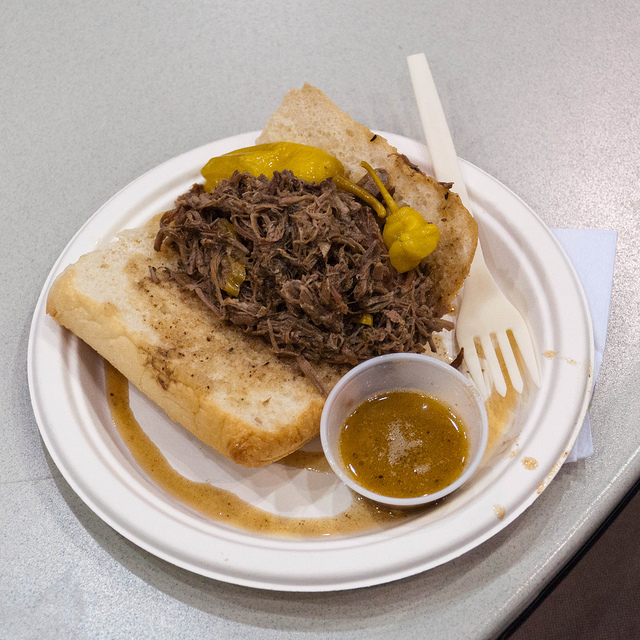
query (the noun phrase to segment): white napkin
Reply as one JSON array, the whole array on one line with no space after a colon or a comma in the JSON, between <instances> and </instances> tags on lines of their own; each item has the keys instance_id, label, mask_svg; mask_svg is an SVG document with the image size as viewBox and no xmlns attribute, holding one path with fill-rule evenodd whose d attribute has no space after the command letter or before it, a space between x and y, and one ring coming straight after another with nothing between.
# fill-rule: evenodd
<instances>
[{"instance_id":1,"label":"white napkin","mask_svg":"<svg viewBox=\"0 0 640 640\"><path fill-rule=\"evenodd\" d=\"M578 275L586 295L592 320L594 336L594 367L593 384L595 384L603 357L609 316L617 235L616 231L590 229L554 229L553 232L570 259ZM587 413L580 432L566 462L574 462L593 454L593 448L589 414Z\"/></svg>"}]
</instances>

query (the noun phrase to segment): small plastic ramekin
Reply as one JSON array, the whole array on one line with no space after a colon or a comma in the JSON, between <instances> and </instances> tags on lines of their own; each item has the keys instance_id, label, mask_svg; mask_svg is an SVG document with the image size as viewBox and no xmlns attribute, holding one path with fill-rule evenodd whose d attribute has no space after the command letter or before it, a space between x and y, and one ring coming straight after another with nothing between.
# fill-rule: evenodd
<instances>
[{"instance_id":1,"label":"small plastic ramekin","mask_svg":"<svg viewBox=\"0 0 640 640\"><path fill-rule=\"evenodd\" d=\"M477 468L485 452L488 440L488 420L483 400L472 382L465 376L449 365L435 358L419 354L403 353L375 357L357 366L340 379L327 398L321 418L321 441L325 456L336 475L349 487L358 493L376 502L397 508L416 507L439 499L453 492L468 480ZM339 445L340 432L348 416L362 403L373 396L383 393L400 390L417 391L436 398L449 407L465 426L469 443L469 453L461 477L438 492L410 498L391 497L373 492L361 486L347 471L340 454Z\"/></svg>"}]
</instances>

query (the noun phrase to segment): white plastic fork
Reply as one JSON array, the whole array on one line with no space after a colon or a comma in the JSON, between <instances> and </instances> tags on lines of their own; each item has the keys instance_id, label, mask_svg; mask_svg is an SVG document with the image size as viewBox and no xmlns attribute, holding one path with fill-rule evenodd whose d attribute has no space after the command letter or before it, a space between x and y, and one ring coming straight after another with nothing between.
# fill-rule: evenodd
<instances>
[{"instance_id":1,"label":"white plastic fork","mask_svg":"<svg viewBox=\"0 0 640 640\"><path fill-rule=\"evenodd\" d=\"M502 293L486 265L479 239L468 277L464 283L463 294L456 325L456 339L460 348L464 349L464 360L475 385L485 399L489 396L492 382L500 396L506 396L507 385L496 352L492 338L494 334L512 385L519 394L523 391L523 380L507 332L511 332L534 384L540 387L540 373L532 336L523 317ZM407 57L408 65L428 148L433 164L436 179L443 182L454 182L452 190L458 193L464 205L473 216L473 211L463 178L453 142L433 78L424 54L416 54ZM489 383L486 382L476 346L476 338L480 344L487 364Z\"/></svg>"}]
</instances>

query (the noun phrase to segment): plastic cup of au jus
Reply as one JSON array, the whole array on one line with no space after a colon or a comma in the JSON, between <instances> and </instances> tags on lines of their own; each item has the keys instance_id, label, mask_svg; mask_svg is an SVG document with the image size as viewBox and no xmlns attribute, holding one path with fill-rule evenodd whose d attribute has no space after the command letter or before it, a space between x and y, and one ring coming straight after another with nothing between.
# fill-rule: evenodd
<instances>
[{"instance_id":1,"label":"plastic cup of au jus","mask_svg":"<svg viewBox=\"0 0 640 640\"><path fill-rule=\"evenodd\" d=\"M321 418L321 442L326 457L332 469L341 480L354 491L376 502L396 508L407 508L419 506L442 498L462 486L472 475L480 463L487 446L489 428L484 402L471 380L451 366L435 358L419 354L406 353L381 356L369 360L357 366L340 379L327 398ZM340 440L347 420L357 408L370 399L394 391L411 391L434 398L451 411L464 427L468 448L461 474L452 482L440 490L415 497L393 497L364 488L348 469L342 456Z\"/></svg>"}]
</instances>

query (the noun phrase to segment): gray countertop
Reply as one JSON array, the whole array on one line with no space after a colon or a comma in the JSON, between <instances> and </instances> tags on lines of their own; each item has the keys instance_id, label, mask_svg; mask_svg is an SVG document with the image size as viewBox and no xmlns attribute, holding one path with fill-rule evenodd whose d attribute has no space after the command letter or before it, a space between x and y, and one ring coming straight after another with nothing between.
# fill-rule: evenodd
<instances>
[{"instance_id":1,"label":"gray countertop","mask_svg":"<svg viewBox=\"0 0 640 640\"><path fill-rule=\"evenodd\" d=\"M255 638L484 638L496 635L521 612L582 545L640 477L639 327L640 105L640 18L632 2L433 2L182 2L70 2L5 2L0 8L0 199L6 227L1 239L5 302L0 308L3 335L0 416L4 435L0 455L0 637L15 638L157 638L180 637ZM26 358L30 320L42 285L57 256L84 221L116 192L145 171L174 156L212 140L261 127L289 87L309 82L321 88L342 108L369 127L423 139L406 64L406 55L424 51L430 61L459 153L515 191L550 227L595 227L619 231L607 349L590 409L595 449L593 457L564 467L534 505L502 532L466 555L428 572L387 585L333 594L282 594L237 587L194 575L152 556L116 533L81 502L52 462L39 435L29 399Z\"/></svg>"}]
</instances>

